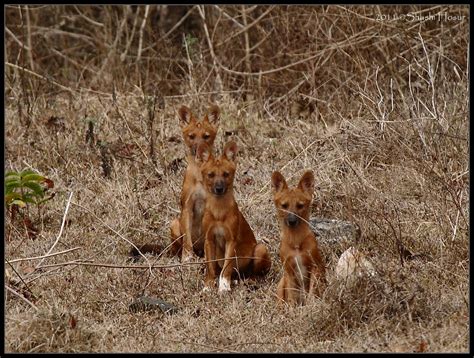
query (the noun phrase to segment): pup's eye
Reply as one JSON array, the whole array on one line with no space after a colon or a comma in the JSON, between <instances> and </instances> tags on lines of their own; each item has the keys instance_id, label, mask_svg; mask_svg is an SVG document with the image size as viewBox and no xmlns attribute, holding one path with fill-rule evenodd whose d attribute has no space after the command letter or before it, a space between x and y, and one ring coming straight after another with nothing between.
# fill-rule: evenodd
<instances>
[{"instance_id":1,"label":"pup's eye","mask_svg":"<svg viewBox=\"0 0 474 358\"><path fill-rule=\"evenodd\" d=\"M223 174L224 178L227 178L229 176L229 172L225 171Z\"/></svg>"},{"instance_id":2,"label":"pup's eye","mask_svg":"<svg viewBox=\"0 0 474 358\"><path fill-rule=\"evenodd\" d=\"M298 208L296 209L303 209L304 207L304 203L297 203L296 207Z\"/></svg>"},{"instance_id":3,"label":"pup's eye","mask_svg":"<svg viewBox=\"0 0 474 358\"><path fill-rule=\"evenodd\" d=\"M282 208L286 210L287 208L288 210L289 204L288 203L284 203L280 206L282 206Z\"/></svg>"},{"instance_id":4,"label":"pup's eye","mask_svg":"<svg viewBox=\"0 0 474 358\"><path fill-rule=\"evenodd\" d=\"M189 134L189 137L192 141L195 137L195 134Z\"/></svg>"},{"instance_id":5,"label":"pup's eye","mask_svg":"<svg viewBox=\"0 0 474 358\"><path fill-rule=\"evenodd\" d=\"M206 132L203 136L203 139L206 140L210 138L210 135L207 133Z\"/></svg>"},{"instance_id":6,"label":"pup's eye","mask_svg":"<svg viewBox=\"0 0 474 358\"><path fill-rule=\"evenodd\" d=\"M216 175L215 174L214 172L210 172L207 174L208 178L212 178Z\"/></svg>"}]
</instances>

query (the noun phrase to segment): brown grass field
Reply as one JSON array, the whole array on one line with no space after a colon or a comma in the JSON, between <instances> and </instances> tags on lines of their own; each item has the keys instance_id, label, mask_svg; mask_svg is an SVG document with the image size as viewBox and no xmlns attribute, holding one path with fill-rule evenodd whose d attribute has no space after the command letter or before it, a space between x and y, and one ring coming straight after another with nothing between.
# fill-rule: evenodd
<instances>
[{"instance_id":1,"label":"brown grass field","mask_svg":"<svg viewBox=\"0 0 474 358\"><path fill-rule=\"evenodd\" d=\"M55 196L40 207L30 205L13 216L5 208L5 352L469 352L469 119L468 80L469 8L465 6L198 6L107 6L5 6L5 171L33 168L53 181ZM128 260L131 244L170 243L169 223L179 214L179 198L186 162L177 109L184 103L201 116L211 102L219 104L222 114L215 146L219 152L230 138L240 146L235 184L236 201L259 240L267 243L274 263L269 274L260 280L240 281L228 295L202 291L204 274L203 258L183 266L176 257L149 255L135 262ZM275 290L283 270L278 256L279 234L270 183L272 171L280 170L292 186L306 169L313 169L317 181L311 215L354 222L362 229L356 247L367 255L378 273L374 278L361 278L352 286L334 279L334 267L345 246L321 246L327 265L329 285L320 298L310 297L303 307L277 307ZM141 294L162 299L179 308L176 314L166 315L159 311L129 312L129 305Z\"/></svg>"}]
</instances>

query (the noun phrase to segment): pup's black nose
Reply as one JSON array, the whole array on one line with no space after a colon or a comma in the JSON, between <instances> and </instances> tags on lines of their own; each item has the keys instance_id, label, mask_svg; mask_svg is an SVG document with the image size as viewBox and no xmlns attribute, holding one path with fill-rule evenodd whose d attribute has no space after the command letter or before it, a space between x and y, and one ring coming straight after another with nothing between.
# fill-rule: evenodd
<instances>
[{"instance_id":1,"label":"pup's black nose","mask_svg":"<svg viewBox=\"0 0 474 358\"><path fill-rule=\"evenodd\" d=\"M287 226L291 227L295 227L299 223L299 219L295 214L291 213L289 213L285 219Z\"/></svg>"},{"instance_id":2,"label":"pup's black nose","mask_svg":"<svg viewBox=\"0 0 474 358\"><path fill-rule=\"evenodd\" d=\"M226 189L224 181L217 181L214 185L214 194L219 195L223 195L225 193Z\"/></svg>"}]
</instances>

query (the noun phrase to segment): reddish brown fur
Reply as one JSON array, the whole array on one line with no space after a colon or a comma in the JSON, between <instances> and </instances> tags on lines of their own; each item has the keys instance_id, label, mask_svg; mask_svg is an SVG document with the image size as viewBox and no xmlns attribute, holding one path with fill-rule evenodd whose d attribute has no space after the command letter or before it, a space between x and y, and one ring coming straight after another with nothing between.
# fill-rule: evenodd
<instances>
[{"instance_id":1,"label":"reddish brown fur","mask_svg":"<svg viewBox=\"0 0 474 358\"><path fill-rule=\"evenodd\" d=\"M271 266L271 261L266 247L262 243L257 244L255 237L247 221L239 210L233 194L233 184L236 167L235 158L237 151L237 145L233 141L225 146L223 154L218 158L214 158L207 146L199 146L197 155L202 161L201 171L205 188L207 192L207 198L206 207L203 219L203 232L205 232L205 261L220 260L207 263L207 269L205 281L205 288L213 287L220 270L219 292L230 290L231 275L237 271L239 275L246 274L257 275L267 273ZM237 256L237 259L230 259Z\"/></svg>"},{"instance_id":2,"label":"reddish brown fur","mask_svg":"<svg viewBox=\"0 0 474 358\"><path fill-rule=\"evenodd\" d=\"M325 266L321 256L315 236L308 223L314 183L314 177L311 171L305 172L296 188L289 188L281 172L275 171L272 176L272 183L274 195L274 201L281 230L280 258L284 267L284 273L278 285L277 294L280 302L286 302L290 304L304 303L304 292L320 295L325 282Z\"/></svg>"},{"instance_id":3,"label":"reddish brown fur","mask_svg":"<svg viewBox=\"0 0 474 358\"><path fill-rule=\"evenodd\" d=\"M171 250L173 254L181 254L182 261L187 261L191 259L194 253L202 257L204 253L204 239L201 227L206 199L206 192L202 185L202 179L199 165L195 159L196 149L201 145L206 145L211 151L217 132L217 123L219 119L220 110L216 105L212 105L202 121L197 120L188 107L182 106L178 111L180 119L182 123L182 132L184 141L189 151L187 158L188 165L184 177L180 201L181 205L181 211L179 219L175 219L171 224L171 233L172 241Z\"/></svg>"}]
</instances>

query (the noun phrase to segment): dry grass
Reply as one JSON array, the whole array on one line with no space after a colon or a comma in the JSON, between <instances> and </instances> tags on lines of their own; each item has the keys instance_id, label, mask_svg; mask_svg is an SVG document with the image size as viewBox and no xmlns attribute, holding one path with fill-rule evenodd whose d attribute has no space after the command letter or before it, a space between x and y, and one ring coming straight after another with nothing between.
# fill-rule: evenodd
<instances>
[{"instance_id":1,"label":"dry grass","mask_svg":"<svg viewBox=\"0 0 474 358\"><path fill-rule=\"evenodd\" d=\"M5 284L31 303L6 290L6 352L377 352L393 351L468 352L468 276L469 254L468 83L467 58L469 14L466 7L360 6L258 7L243 13L242 7L205 7L205 23L195 7L181 25L174 27L191 8L150 6L144 23L145 7L100 7L46 6L28 9L11 6L6 9L6 43L5 170L33 167L55 182L56 197L31 215L39 233L35 241L27 237L23 227L5 215L5 255L8 260L45 255L57 238L69 196L73 192L63 232L53 252L79 248L44 260L36 271L37 259L4 264L9 273ZM241 281L229 295L203 292L203 265L179 266L177 258L150 256L136 264L128 261L129 241L138 245L150 242L169 243L169 223L177 216L185 155L176 110L183 103L201 113L212 100L223 109L216 145L219 151L231 137L240 147L235 197L257 237L267 243L274 263L269 275L258 281ZM320 299L311 298L306 306L281 309L276 306L275 288L282 272L278 256L278 233L270 186L271 173L278 168L292 184L305 169L313 169L317 180L312 215L355 221L363 232L358 247L367 254L379 274L374 280L362 279L353 287L333 279L333 268L344 247L321 247L329 267L329 286ZM167 317L158 312L130 313L127 306L142 293L166 300L180 308L178 313ZM466 16L460 21L375 21L377 13L397 15L419 11ZM150 99L144 99L154 93L164 101L156 104L152 127L150 123ZM112 264L122 268L73 264L73 260ZM97 145L85 141L91 120ZM135 269L126 266L150 264L171 267ZM420 256L414 259L400 253L402 248ZM311 57L315 58L285 69L279 68ZM256 22L250 31L237 24ZM270 72L261 76L247 75L261 70ZM104 159L111 172L104 176ZM154 154L149 153L152 136L154 140ZM232 46L219 45L228 38ZM152 21L159 23L155 34Z\"/></svg>"}]
</instances>

